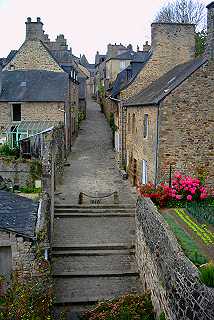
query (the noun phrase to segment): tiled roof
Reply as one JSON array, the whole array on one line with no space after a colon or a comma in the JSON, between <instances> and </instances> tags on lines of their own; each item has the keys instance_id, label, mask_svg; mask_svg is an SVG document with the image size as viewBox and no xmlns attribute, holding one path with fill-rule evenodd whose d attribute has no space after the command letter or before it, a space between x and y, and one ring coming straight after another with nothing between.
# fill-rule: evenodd
<instances>
[{"instance_id":1,"label":"tiled roof","mask_svg":"<svg viewBox=\"0 0 214 320\"><path fill-rule=\"evenodd\" d=\"M0 101L22 102L27 101L65 101L68 89L68 74L64 72L56 72L36 70L23 71L19 70L13 71L2 71L2 91L0 97Z\"/></svg>"},{"instance_id":2,"label":"tiled roof","mask_svg":"<svg viewBox=\"0 0 214 320\"><path fill-rule=\"evenodd\" d=\"M145 89L138 94L128 100L124 105L127 106L133 106L152 105L156 105L169 94L184 81L193 73L205 63L207 62L207 58L203 57L200 57L186 63L177 66L171 70L155 81Z\"/></svg>"},{"instance_id":3,"label":"tiled roof","mask_svg":"<svg viewBox=\"0 0 214 320\"><path fill-rule=\"evenodd\" d=\"M31 200L17 195L9 192L0 190L0 229L3 229L15 232L15 233L26 236L32 238L35 236L35 230L37 218L38 204Z\"/></svg>"}]
</instances>

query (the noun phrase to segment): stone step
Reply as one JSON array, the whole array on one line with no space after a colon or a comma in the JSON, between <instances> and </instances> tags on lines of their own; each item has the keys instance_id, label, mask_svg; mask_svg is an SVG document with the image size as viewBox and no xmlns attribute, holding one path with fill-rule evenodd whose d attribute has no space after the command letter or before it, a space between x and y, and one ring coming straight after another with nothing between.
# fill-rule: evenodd
<instances>
[{"instance_id":1,"label":"stone step","mask_svg":"<svg viewBox=\"0 0 214 320\"><path fill-rule=\"evenodd\" d=\"M128 204L110 205L102 205L104 204L96 205L81 205L63 204L55 204L55 209L110 209L131 209L135 210L136 208L137 207L133 204Z\"/></svg>"},{"instance_id":2,"label":"stone step","mask_svg":"<svg viewBox=\"0 0 214 320\"><path fill-rule=\"evenodd\" d=\"M98 244L125 243L129 243L135 239L135 221L134 217L122 217L118 216L104 217L101 216L97 217L80 217L72 218L66 217L54 218L54 227L53 246L68 246L72 244L72 246L87 244L91 245Z\"/></svg>"},{"instance_id":3,"label":"stone step","mask_svg":"<svg viewBox=\"0 0 214 320\"><path fill-rule=\"evenodd\" d=\"M80 275L85 276L85 275L89 276L102 275L131 274L137 272L134 255L129 254L128 249L126 254L121 253L116 255L94 255L70 256L54 256L52 259L52 271L54 276L75 276Z\"/></svg>"},{"instance_id":4,"label":"stone step","mask_svg":"<svg viewBox=\"0 0 214 320\"><path fill-rule=\"evenodd\" d=\"M78 244L74 245L70 244L53 244L52 250L52 254L56 255L58 252L63 255L68 255L77 251L81 256L83 251L87 251L89 255L91 251L92 252L97 252L101 250L105 251L109 250L113 251L124 250L129 250L134 249L135 245L134 241L130 241L129 243L109 243L101 244L103 243L97 244L98 243L94 244L93 243L89 244Z\"/></svg>"},{"instance_id":5,"label":"stone step","mask_svg":"<svg viewBox=\"0 0 214 320\"><path fill-rule=\"evenodd\" d=\"M75 211L62 209L63 210L55 210L54 216L55 218L62 217L69 217L73 218L80 217L112 217L116 216L121 217L135 217L135 212L130 212L130 210L126 212L121 210L121 211L114 212L102 211L78 211L80 212Z\"/></svg>"},{"instance_id":6,"label":"stone step","mask_svg":"<svg viewBox=\"0 0 214 320\"><path fill-rule=\"evenodd\" d=\"M134 275L130 276L111 276L105 277L101 276L95 277L88 277L54 278L56 299L56 304L62 304L66 303L69 304L76 303L80 304L91 303L95 303L98 301L113 299L126 293L135 292L140 292L139 276Z\"/></svg>"},{"instance_id":7,"label":"stone step","mask_svg":"<svg viewBox=\"0 0 214 320\"><path fill-rule=\"evenodd\" d=\"M52 251L52 256L93 256L118 255L126 255L128 254L133 255L135 254L135 250L133 249L127 249L127 246L124 247L126 248L122 247L122 249L118 249L118 247L116 247L112 249L107 248L103 250L102 249L98 249L94 250L94 248L89 247L89 249L83 249L81 251L79 247L77 247L76 250L60 250Z\"/></svg>"}]
</instances>

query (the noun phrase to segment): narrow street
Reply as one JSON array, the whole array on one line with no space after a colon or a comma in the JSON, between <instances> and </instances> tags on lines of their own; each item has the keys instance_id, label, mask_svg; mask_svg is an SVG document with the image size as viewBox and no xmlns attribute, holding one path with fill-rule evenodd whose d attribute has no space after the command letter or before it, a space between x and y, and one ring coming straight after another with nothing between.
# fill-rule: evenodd
<instances>
[{"instance_id":1,"label":"narrow street","mask_svg":"<svg viewBox=\"0 0 214 320\"><path fill-rule=\"evenodd\" d=\"M60 311L66 310L67 319L78 319L79 312L87 309L99 301L111 299L129 292L139 292L139 276L135 261L135 208L136 196L135 191L128 185L128 181L124 181L119 173L112 148L111 133L109 126L97 103L88 102L87 118L82 124L80 133L72 149L71 155L68 160L69 166L65 167L64 183L58 188L55 205L53 247L52 252L52 268L55 287L55 307L58 320ZM82 205L78 205L79 193L83 192L89 195L101 197L116 191L119 193L119 204L114 204L113 197L102 199L100 204L93 204L89 197Z\"/></svg>"},{"instance_id":2,"label":"narrow street","mask_svg":"<svg viewBox=\"0 0 214 320\"><path fill-rule=\"evenodd\" d=\"M118 191L120 203L135 203L136 195L135 190L128 185L128 181L123 181L116 164L114 152L112 148L112 133L104 115L100 111L99 105L95 102L89 101L87 105L87 119L82 123L79 134L72 149L70 157L67 162L71 165L65 168L64 179L64 183L58 187L56 200L56 204L61 203L77 204L78 202L79 193L82 192L94 196L103 196Z\"/></svg>"}]
</instances>

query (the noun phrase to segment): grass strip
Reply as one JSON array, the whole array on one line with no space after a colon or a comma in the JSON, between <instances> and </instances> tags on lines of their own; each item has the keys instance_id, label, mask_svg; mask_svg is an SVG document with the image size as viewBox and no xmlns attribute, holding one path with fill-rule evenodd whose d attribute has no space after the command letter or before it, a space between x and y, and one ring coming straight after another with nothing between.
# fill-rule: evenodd
<instances>
[{"instance_id":1,"label":"grass strip","mask_svg":"<svg viewBox=\"0 0 214 320\"><path fill-rule=\"evenodd\" d=\"M212 232L210 236L210 231L208 234L208 230L206 228L202 228L195 223L188 215L183 209L175 209L176 214L194 231L203 241L206 244L213 244L214 242L214 238Z\"/></svg>"},{"instance_id":2,"label":"grass strip","mask_svg":"<svg viewBox=\"0 0 214 320\"><path fill-rule=\"evenodd\" d=\"M171 228L184 252L187 257L197 266L208 262L207 258L202 254L199 248L195 242L181 227L177 225L172 216L168 215L164 215L164 218Z\"/></svg>"}]
</instances>

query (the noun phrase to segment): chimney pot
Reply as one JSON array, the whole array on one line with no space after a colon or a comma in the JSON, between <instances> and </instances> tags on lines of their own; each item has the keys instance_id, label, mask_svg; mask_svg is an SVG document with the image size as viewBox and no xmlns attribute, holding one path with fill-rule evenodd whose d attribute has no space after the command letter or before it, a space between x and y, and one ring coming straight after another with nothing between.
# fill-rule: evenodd
<instances>
[{"instance_id":1,"label":"chimney pot","mask_svg":"<svg viewBox=\"0 0 214 320\"><path fill-rule=\"evenodd\" d=\"M31 23L31 17L28 17L27 20L28 23Z\"/></svg>"}]
</instances>

